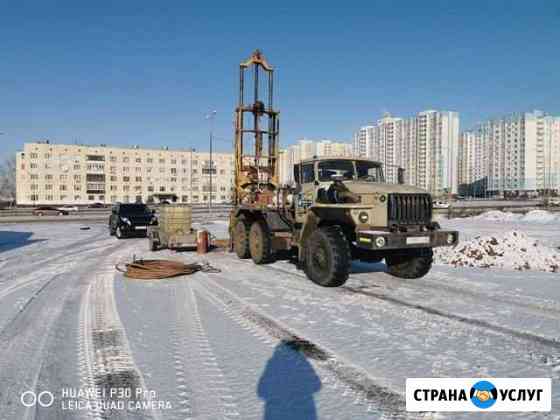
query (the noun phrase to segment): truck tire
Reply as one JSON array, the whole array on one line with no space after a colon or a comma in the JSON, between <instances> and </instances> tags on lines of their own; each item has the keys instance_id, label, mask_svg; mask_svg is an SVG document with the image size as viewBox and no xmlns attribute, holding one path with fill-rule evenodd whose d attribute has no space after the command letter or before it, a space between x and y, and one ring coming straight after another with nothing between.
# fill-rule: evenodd
<instances>
[{"instance_id":1,"label":"truck tire","mask_svg":"<svg viewBox=\"0 0 560 420\"><path fill-rule=\"evenodd\" d=\"M306 241L304 253L304 270L308 278L318 285L326 287L337 287L343 285L348 278L351 261L351 255L350 246L342 230L339 226L328 226L315 230Z\"/></svg>"},{"instance_id":2,"label":"truck tire","mask_svg":"<svg viewBox=\"0 0 560 420\"><path fill-rule=\"evenodd\" d=\"M406 279L414 279L423 277L430 271L433 259L433 252L431 248L423 248L412 251L408 254L390 256L386 257L386 261L388 268L388 272L393 276Z\"/></svg>"},{"instance_id":3,"label":"truck tire","mask_svg":"<svg viewBox=\"0 0 560 420\"><path fill-rule=\"evenodd\" d=\"M233 246L235 251L237 255L240 259L246 259L250 257L249 240L249 226L244 219L238 219L233 234Z\"/></svg>"},{"instance_id":4,"label":"truck tire","mask_svg":"<svg viewBox=\"0 0 560 420\"><path fill-rule=\"evenodd\" d=\"M271 262L272 258L272 249L270 232L266 223L262 220L258 220L252 223L249 234L249 246L251 258L255 264L263 264Z\"/></svg>"}]
</instances>

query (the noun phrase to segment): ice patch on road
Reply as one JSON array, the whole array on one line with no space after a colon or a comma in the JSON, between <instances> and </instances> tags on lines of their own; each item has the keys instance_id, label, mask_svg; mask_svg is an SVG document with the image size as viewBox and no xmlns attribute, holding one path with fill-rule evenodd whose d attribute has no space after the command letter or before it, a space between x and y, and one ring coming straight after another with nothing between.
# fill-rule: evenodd
<instances>
[{"instance_id":1,"label":"ice patch on road","mask_svg":"<svg viewBox=\"0 0 560 420\"><path fill-rule=\"evenodd\" d=\"M496 235L476 237L469 241L463 242L453 248L436 248L434 254L434 263L439 264L446 264L458 267L472 267L487 268L492 267L522 271L529 270L556 272L560 272L560 252L554 248L548 247L533 239L522 232L516 231L511 231L501 235Z\"/></svg>"}]
</instances>

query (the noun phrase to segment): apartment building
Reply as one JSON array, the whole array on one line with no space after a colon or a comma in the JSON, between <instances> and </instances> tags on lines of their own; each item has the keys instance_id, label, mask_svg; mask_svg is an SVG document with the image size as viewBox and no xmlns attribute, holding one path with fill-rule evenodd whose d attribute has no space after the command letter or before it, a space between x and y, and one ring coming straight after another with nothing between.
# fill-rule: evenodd
<instances>
[{"instance_id":1,"label":"apartment building","mask_svg":"<svg viewBox=\"0 0 560 420\"><path fill-rule=\"evenodd\" d=\"M319 140L301 139L295 144L289 146L280 152L279 159L279 178L281 183L290 183L294 181L293 172L293 166L300 161L311 158L314 156L321 157L348 157L353 156L353 147L351 143L331 140Z\"/></svg>"},{"instance_id":2,"label":"apartment building","mask_svg":"<svg viewBox=\"0 0 560 420\"><path fill-rule=\"evenodd\" d=\"M457 172L459 124L459 117L457 112L428 110L419 113L413 118L396 118L387 113L376 123L360 128L354 136L354 151L356 155L383 162L386 176L388 182L397 182L397 167L405 168L405 183L418 186L436 195L451 193L456 193L458 185Z\"/></svg>"},{"instance_id":3,"label":"apartment building","mask_svg":"<svg viewBox=\"0 0 560 420\"><path fill-rule=\"evenodd\" d=\"M462 133L459 150L460 158L459 181L465 194L472 192L473 185L481 184L483 179L486 189L483 193L501 195L525 193L536 193L543 190L560 190L560 117L547 116L543 111L537 111L509 115L499 119L490 120L478 125L475 129Z\"/></svg>"},{"instance_id":4,"label":"apartment building","mask_svg":"<svg viewBox=\"0 0 560 420\"><path fill-rule=\"evenodd\" d=\"M24 144L23 151L16 154L16 202L21 205L54 204L84 204L99 202L107 204L117 202L149 202L164 198L171 198L183 203L204 203L209 201L212 193L212 201L218 203L231 201L232 193L234 164L232 154L224 153L213 153L211 163L209 153L202 153L191 150L179 150L112 147L104 145L97 146L58 144L43 141ZM212 172L212 186L210 189L210 176Z\"/></svg>"}]
</instances>

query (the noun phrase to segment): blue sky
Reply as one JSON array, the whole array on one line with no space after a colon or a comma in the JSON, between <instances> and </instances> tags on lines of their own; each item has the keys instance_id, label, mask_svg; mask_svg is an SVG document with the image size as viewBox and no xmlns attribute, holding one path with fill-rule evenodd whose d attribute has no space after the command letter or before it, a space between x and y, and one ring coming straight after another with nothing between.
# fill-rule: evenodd
<instances>
[{"instance_id":1,"label":"blue sky","mask_svg":"<svg viewBox=\"0 0 560 420\"><path fill-rule=\"evenodd\" d=\"M195 1L31 1L3 2L0 18L0 128L0 157L16 151L26 141L45 137L57 142L103 143L107 144L207 148L209 124L204 117L209 110L216 109L216 148L229 151L240 61L259 47L277 70L277 106L281 111L281 144L287 145L302 137L350 140L353 132L362 124L376 120L385 111L404 116L429 108L459 111L462 129L484 119L516 111L539 109L560 116L560 1L542 1L305 1L247 2Z\"/></svg>"}]
</instances>

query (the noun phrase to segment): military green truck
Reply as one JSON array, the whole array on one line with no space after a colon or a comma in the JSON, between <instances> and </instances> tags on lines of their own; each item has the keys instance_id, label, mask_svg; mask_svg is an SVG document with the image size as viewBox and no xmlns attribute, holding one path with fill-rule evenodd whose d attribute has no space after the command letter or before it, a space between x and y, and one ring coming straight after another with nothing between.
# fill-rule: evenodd
<instances>
[{"instance_id":1,"label":"military green truck","mask_svg":"<svg viewBox=\"0 0 560 420\"><path fill-rule=\"evenodd\" d=\"M378 263L385 258L389 273L397 277L410 279L422 277L428 273L432 264L432 248L440 246L452 246L458 242L458 231L441 230L437 222L432 221L432 200L430 194L414 186L385 183L382 164L370 160L343 158L309 159L295 165L294 174L296 186L279 195L279 200L272 206L238 206L232 215L233 247L239 258L252 258L255 263L261 264L273 261L275 252L279 250L294 250L307 276L314 282L322 286L332 287L344 284L348 277L352 259Z\"/></svg>"},{"instance_id":2,"label":"military green truck","mask_svg":"<svg viewBox=\"0 0 560 420\"><path fill-rule=\"evenodd\" d=\"M234 207L230 215L230 246L240 258L252 258L257 265L271 262L280 251L292 252L308 277L317 284L330 287L339 286L347 281L352 259L375 262L385 259L390 274L403 278L418 278L427 274L432 266L433 247L455 245L458 240L458 232L441 230L439 224L432 220L432 200L430 194L416 187L403 185L403 177L399 176L399 184L385 183L382 165L375 161L347 158L329 158L304 160L294 166L295 187L282 186L279 181L279 111L273 108L273 68L260 51L256 50L249 59L240 63L239 98L235 113L235 164ZM246 84L246 74L253 83Z\"/></svg>"}]
</instances>

